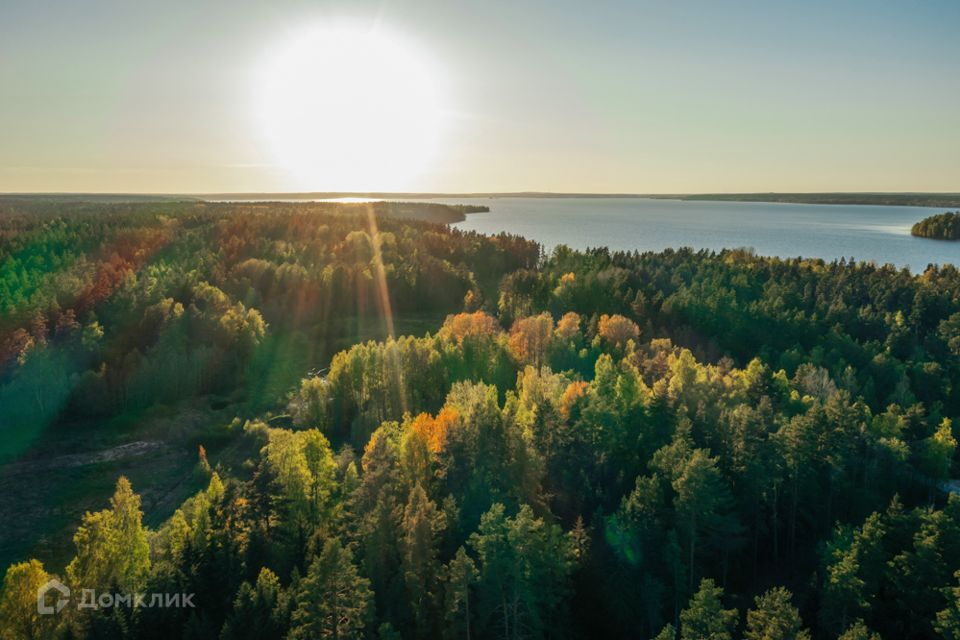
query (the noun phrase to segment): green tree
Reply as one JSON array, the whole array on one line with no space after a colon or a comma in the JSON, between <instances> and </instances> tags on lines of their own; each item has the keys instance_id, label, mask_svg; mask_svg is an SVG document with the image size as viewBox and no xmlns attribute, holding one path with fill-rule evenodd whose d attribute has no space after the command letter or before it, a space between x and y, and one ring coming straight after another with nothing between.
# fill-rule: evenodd
<instances>
[{"instance_id":1,"label":"green tree","mask_svg":"<svg viewBox=\"0 0 960 640\"><path fill-rule=\"evenodd\" d=\"M838 636L838 640L882 640L880 634L874 632L869 629L862 620L858 619L840 635Z\"/></svg>"},{"instance_id":2,"label":"green tree","mask_svg":"<svg viewBox=\"0 0 960 640\"><path fill-rule=\"evenodd\" d=\"M461 546L446 568L445 635L451 638L463 638L470 639L472 622L470 592L479 579L479 573L474 562Z\"/></svg>"},{"instance_id":3,"label":"green tree","mask_svg":"<svg viewBox=\"0 0 960 640\"><path fill-rule=\"evenodd\" d=\"M948 640L960 640L960 586L952 586L944 589L944 593L948 603L946 608L937 613L936 620L934 626L937 633ZM960 570L953 575L960 582Z\"/></svg>"},{"instance_id":4,"label":"green tree","mask_svg":"<svg viewBox=\"0 0 960 640\"><path fill-rule=\"evenodd\" d=\"M729 488L717 467L717 459L709 456L708 452L698 448L692 454L680 474L672 484L676 495L674 502L678 520L686 537L689 573L689 588L693 587L698 546L701 540L714 549L719 548L739 532L739 526L732 511L733 503Z\"/></svg>"},{"instance_id":5,"label":"green tree","mask_svg":"<svg viewBox=\"0 0 960 640\"><path fill-rule=\"evenodd\" d=\"M320 525L327 523L332 517L335 506L331 498L334 492L336 465L327 439L316 429L295 432L282 429L269 429L268 442L264 449L265 465L272 479L273 491L271 496L276 519L294 556L302 555L309 538Z\"/></svg>"},{"instance_id":6,"label":"green tree","mask_svg":"<svg viewBox=\"0 0 960 640\"><path fill-rule=\"evenodd\" d=\"M914 636L929 635L938 613L950 598L945 599L943 588L948 585L953 577L952 572L960 563L960 549L956 543L960 538L960 524L953 516L960 502L953 493L945 510L920 509L918 528L913 536L912 544L890 559L887 578L894 604L897 606L899 621L904 634Z\"/></svg>"},{"instance_id":7,"label":"green tree","mask_svg":"<svg viewBox=\"0 0 960 640\"><path fill-rule=\"evenodd\" d=\"M515 518L506 518L503 505L497 503L482 517L478 531L470 536L470 544L480 560L480 573L478 589L478 614L486 634L504 638L514 638L543 635L556 626L559 608L568 592L568 579L573 567L575 551L571 540L559 528L535 517L529 506L523 505Z\"/></svg>"},{"instance_id":8,"label":"green tree","mask_svg":"<svg viewBox=\"0 0 960 640\"><path fill-rule=\"evenodd\" d=\"M438 510L435 503L429 499L422 487L418 483L410 493L408 502L404 509L401 525L401 563L410 603L418 630L423 636L430 636L433 625L432 614L435 609L435 599L438 594L438 580L440 566L437 556L438 537L444 529L444 516Z\"/></svg>"},{"instance_id":9,"label":"green tree","mask_svg":"<svg viewBox=\"0 0 960 640\"><path fill-rule=\"evenodd\" d=\"M782 587L777 587L755 598L755 607L747 612L747 624L744 636L745 640L809 640L810 636L809 632L803 629L799 611L792 604L792 594L786 589Z\"/></svg>"},{"instance_id":10,"label":"green tree","mask_svg":"<svg viewBox=\"0 0 960 640\"><path fill-rule=\"evenodd\" d=\"M324 377L316 376L303 379L297 392L293 397L288 407L295 425L304 428L316 428L328 434L330 428L329 411L330 395L330 383Z\"/></svg>"},{"instance_id":11,"label":"green tree","mask_svg":"<svg viewBox=\"0 0 960 640\"><path fill-rule=\"evenodd\" d=\"M362 637L371 613L371 594L368 580L359 575L352 559L352 554L348 548L343 547L338 538L329 538L320 554L315 558L302 582L296 600L297 604L293 613L290 637L296 639L329 638L340 640Z\"/></svg>"},{"instance_id":12,"label":"green tree","mask_svg":"<svg viewBox=\"0 0 960 640\"><path fill-rule=\"evenodd\" d=\"M921 470L937 482L949 478L953 458L958 445L952 431L952 421L945 417L934 434L921 442L920 456Z\"/></svg>"},{"instance_id":13,"label":"green tree","mask_svg":"<svg viewBox=\"0 0 960 640\"><path fill-rule=\"evenodd\" d=\"M736 609L723 609L721 599L723 595L723 589L715 585L714 581L710 579L703 579L698 590L690 600L687 607L680 613L680 640L732 640L737 625L738 613Z\"/></svg>"},{"instance_id":14,"label":"green tree","mask_svg":"<svg viewBox=\"0 0 960 640\"><path fill-rule=\"evenodd\" d=\"M233 605L233 611L226 621L220 636L222 640L256 640L260 638L275 638L284 636L290 622L289 600L276 575L266 567L260 570L255 586L245 581L241 586Z\"/></svg>"},{"instance_id":15,"label":"green tree","mask_svg":"<svg viewBox=\"0 0 960 640\"><path fill-rule=\"evenodd\" d=\"M652 640L676 640L676 630L673 624L666 624L661 630Z\"/></svg>"},{"instance_id":16,"label":"green tree","mask_svg":"<svg viewBox=\"0 0 960 640\"><path fill-rule=\"evenodd\" d=\"M852 533L847 530L838 530L827 548L827 553L831 561L826 568L823 589L823 599L824 605L820 613L822 622L830 628L841 630L846 628L852 618L860 614L868 605L865 594L865 582L860 576L860 567L859 550L853 538Z\"/></svg>"},{"instance_id":17,"label":"green tree","mask_svg":"<svg viewBox=\"0 0 960 640\"><path fill-rule=\"evenodd\" d=\"M950 352L956 357L960 357L960 311L939 322L938 334L947 346Z\"/></svg>"},{"instance_id":18,"label":"green tree","mask_svg":"<svg viewBox=\"0 0 960 640\"><path fill-rule=\"evenodd\" d=\"M796 554L802 499L806 494L805 483L814 469L811 463L816 457L818 444L814 421L810 415L802 414L787 420L773 436L774 446L784 461L787 474L787 491L789 495L788 527L789 535L789 550L791 559Z\"/></svg>"}]
</instances>

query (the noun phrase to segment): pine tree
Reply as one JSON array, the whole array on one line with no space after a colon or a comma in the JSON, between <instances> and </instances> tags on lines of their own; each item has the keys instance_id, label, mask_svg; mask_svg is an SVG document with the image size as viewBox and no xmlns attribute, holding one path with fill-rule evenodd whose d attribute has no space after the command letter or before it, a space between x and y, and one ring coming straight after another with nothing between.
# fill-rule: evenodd
<instances>
[{"instance_id":1,"label":"pine tree","mask_svg":"<svg viewBox=\"0 0 960 640\"><path fill-rule=\"evenodd\" d=\"M778 453L782 456L785 463L787 475L786 490L789 495L788 512L789 549L791 558L795 556L798 537L798 526L800 518L801 499L804 495L804 482L812 471L811 461L815 459L817 448L817 436L815 432L814 421L807 414L794 417L784 423L773 438Z\"/></svg>"},{"instance_id":2,"label":"pine tree","mask_svg":"<svg viewBox=\"0 0 960 640\"><path fill-rule=\"evenodd\" d=\"M714 581L710 579L703 579L697 592L691 599L687 607L680 613L680 640L732 640L738 618L738 613L736 609L723 609L721 599L723 595L723 589L715 585Z\"/></svg>"},{"instance_id":3,"label":"pine tree","mask_svg":"<svg viewBox=\"0 0 960 640\"><path fill-rule=\"evenodd\" d=\"M289 622L289 599L282 587L277 576L265 566L260 570L255 586L245 581L241 586L233 605L233 612L228 618L221 633L221 640L256 640L260 638L273 638L285 636Z\"/></svg>"},{"instance_id":4,"label":"pine tree","mask_svg":"<svg viewBox=\"0 0 960 640\"><path fill-rule=\"evenodd\" d=\"M574 565L574 552L572 540L556 526L535 518L529 506L523 505L515 518L505 518L503 505L496 504L482 517L478 531L471 535L469 542L480 560L480 574L478 588L479 622L487 629L486 634L506 638L544 635L557 624L556 616L568 589L567 581Z\"/></svg>"},{"instance_id":5,"label":"pine tree","mask_svg":"<svg viewBox=\"0 0 960 640\"><path fill-rule=\"evenodd\" d=\"M839 636L837 640L882 640L880 634L873 632L864 624L863 620L858 619Z\"/></svg>"},{"instance_id":6,"label":"pine tree","mask_svg":"<svg viewBox=\"0 0 960 640\"><path fill-rule=\"evenodd\" d=\"M674 503L678 519L686 538L690 589L693 585L698 547L701 541L714 548L726 543L739 532L739 526L732 512L732 499L729 488L716 466L716 459L710 457L704 449L697 449L692 453L681 474L672 484L676 495Z\"/></svg>"},{"instance_id":7,"label":"pine tree","mask_svg":"<svg viewBox=\"0 0 960 640\"><path fill-rule=\"evenodd\" d=\"M315 558L301 584L297 599L297 606L293 613L290 637L296 639L330 638L336 640L343 640L362 637L371 612L371 594L368 580L359 575L352 559L352 554L348 548L343 547L338 538L330 538L326 542L320 555Z\"/></svg>"},{"instance_id":8,"label":"pine tree","mask_svg":"<svg viewBox=\"0 0 960 640\"><path fill-rule=\"evenodd\" d=\"M946 608L937 613L936 620L934 626L937 633L947 640L960 640L960 586L952 586L944 589L944 594L947 598L948 604ZM960 570L953 576L960 582Z\"/></svg>"},{"instance_id":9,"label":"pine tree","mask_svg":"<svg viewBox=\"0 0 960 640\"><path fill-rule=\"evenodd\" d=\"M437 559L437 541L444 528L443 515L429 498L423 489L418 483L410 493L409 500L404 510L401 525L401 560L404 578L410 603L418 630L424 636L430 636L437 586L436 581L439 571L439 563Z\"/></svg>"},{"instance_id":10,"label":"pine tree","mask_svg":"<svg viewBox=\"0 0 960 640\"><path fill-rule=\"evenodd\" d=\"M827 554L831 561L826 568L823 589L823 597L824 605L820 612L821 621L826 627L838 630L846 629L850 620L861 613L867 606L864 593L865 584L860 575L860 563L858 555L858 548L853 539L852 533L846 530L839 530L827 547Z\"/></svg>"},{"instance_id":11,"label":"pine tree","mask_svg":"<svg viewBox=\"0 0 960 640\"><path fill-rule=\"evenodd\" d=\"M921 470L934 480L939 482L948 479L954 454L957 448L957 442L953 435L951 419L944 418L934 434L920 443L921 447L919 454Z\"/></svg>"},{"instance_id":12,"label":"pine tree","mask_svg":"<svg viewBox=\"0 0 960 640\"><path fill-rule=\"evenodd\" d=\"M464 548L460 547L446 568L445 574L446 578L445 627L446 635L451 638L465 638L469 640L471 635L471 591L479 577L479 573L474 562L466 552Z\"/></svg>"},{"instance_id":13,"label":"pine tree","mask_svg":"<svg viewBox=\"0 0 960 640\"><path fill-rule=\"evenodd\" d=\"M888 576L893 599L897 606L903 633L913 636L929 635L938 613L945 604L943 588L952 581L951 572L957 568L957 552L950 553L960 539L960 528L946 510L923 509L920 516L919 528L913 536L912 547L899 552L889 563ZM950 504L955 505L955 498L951 498Z\"/></svg>"},{"instance_id":14,"label":"pine tree","mask_svg":"<svg viewBox=\"0 0 960 640\"><path fill-rule=\"evenodd\" d=\"M786 588L778 587L768 591L764 594L755 598L755 607L747 612L747 625L744 635L745 640L809 640L810 636L809 632L803 629L799 611L791 604L792 595Z\"/></svg>"},{"instance_id":15,"label":"pine tree","mask_svg":"<svg viewBox=\"0 0 960 640\"><path fill-rule=\"evenodd\" d=\"M652 640L676 640L676 631L675 627L671 624L666 624L661 630Z\"/></svg>"}]
</instances>

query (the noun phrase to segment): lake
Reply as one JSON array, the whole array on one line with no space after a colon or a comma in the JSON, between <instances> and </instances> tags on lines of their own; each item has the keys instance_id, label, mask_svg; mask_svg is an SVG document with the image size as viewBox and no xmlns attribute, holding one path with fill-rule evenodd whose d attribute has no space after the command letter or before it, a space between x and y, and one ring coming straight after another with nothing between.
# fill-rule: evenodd
<instances>
[{"instance_id":1,"label":"lake","mask_svg":"<svg viewBox=\"0 0 960 640\"><path fill-rule=\"evenodd\" d=\"M456 228L489 234L509 232L540 242L548 252L559 243L578 249L602 246L617 250L656 251L687 246L698 249L751 248L759 255L787 257L813 257L831 260L843 257L908 267L915 273L922 272L929 263L956 264L960 255L960 243L913 238L908 231L915 221L945 210L932 208L864 205L821 205L712 201L689 201L634 198L442 198L432 202L487 205L491 212L469 214L466 221L452 225Z\"/></svg>"}]
</instances>

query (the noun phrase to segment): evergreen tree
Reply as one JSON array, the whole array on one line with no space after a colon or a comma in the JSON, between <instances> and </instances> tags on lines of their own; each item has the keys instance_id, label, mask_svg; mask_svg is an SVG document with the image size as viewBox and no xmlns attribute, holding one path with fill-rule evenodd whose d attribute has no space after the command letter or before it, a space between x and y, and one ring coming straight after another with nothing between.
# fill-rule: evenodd
<instances>
[{"instance_id":1,"label":"evergreen tree","mask_svg":"<svg viewBox=\"0 0 960 640\"><path fill-rule=\"evenodd\" d=\"M732 512L733 505L730 490L717 467L715 458L711 458L705 450L697 449L691 455L682 472L672 484L676 495L674 503L681 529L686 539L689 574L689 584L692 589L696 564L697 552L701 543L713 549L720 549L738 534L739 526Z\"/></svg>"},{"instance_id":2,"label":"evergreen tree","mask_svg":"<svg viewBox=\"0 0 960 640\"><path fill-rule=\"evenodd\" d=\"M478 531L470 536L470 544L480 560L480 573L478 585L478 618L486 634L504 638L543 635L556 627L559 607L568 591L567 581L573 566L574 549L571 540L557 527L534 517L530 506L524 505L514 518L506 518L502 504L496 504L482 517Z\"/></svg>"},{"instance_id":3,"label":"evergreen tree","mask_svg":"<svg viewBox=\"0 0 960 640\"><path fill-rule=\"evenodd\" d=\"M661 630L652 640L676 640L676 631L675 627L671 624L666 624Z\"/></svg>"},{"instance_id":4,"label":"evergreen tree","mask_svg":"<svg viewBox=\"0 0 960 640\"><path fill-rule=\"evenodd\" d=\"M438 536L442 534L444 527L443 515L429 498L419 483L412 490L401 521L401 548L402 566L409 599L418 631L423 636L435 635L434 624L435 599L438 593L439 562L437 558Z\"/></svg>"},{"instance_id":5,"label":"evergreen tree","mask_svg":"<svg viewBox=\"0 0 960 640\"><path fill-rule=\"evenodd\" d=\"M848 530L838 530L828 547L827 553L832 560L826 570L823 588L824 605L820 613L822 622L828 627L838 631L846 628L850 621L860 615L867 606L864 590L865 584L860 575L860 563L857 546L854 541L852 533Z\"/></svg>"},{"instance_id":6,"label":"evergreen tree","mask_svg":"<svg viewBox=\"0 0 960 640\"><path fill-rule=\"evenodd\" d=\"M260 638L275 638L284 636L288 628L290 615L289 600L276 575L267 568L261 568L255 586L245 581L241 586L233 605L232 613L226 621L220 636L221 640L256 640Z\"/></svg>"},{"instance_id":7,"label":"evergreen tree","mask_svg":"<svg viewBox=\"0 0 960 640\"><path fill-rule=\"evenodd\" d=\"M303 580L296 598L296 607L293 613L290 637L295 639L326 638L341 640L363 637L371 612L371 594L368 580L359 575L353 562L350 550L342 546L338 538L329 538L320 554L315 558Z\"/></svg>"},{"instance_id":8,"label":"evergreen tree","mask_svg":"<svg viewBox=\"0 0 960 640\"><path fill-rule=\"evenodd\" d=\"M744 636L745 640L810 640L810 633L802 628L802 622L798 610L791 604L792 594L783 587L777 587L755 598L755 607L747 612L747 624Z\"/></svg>"},{"instance_id":9,"label":"evergreen tree","mask_svg":"<svg viewBox=\"0 0 960 640\"><path fill-rule=\"evenodd\" d=\"M479 573L474 562L466 552L464 548L460 547L446 568L445 635L451 638L464 638L468 640L471 636L472 619L471 608L471 592L479 577Z\"/></svg>"},{"instance_id":10,"label":"evergreen tree","mask_svg":"<svg viewBox=\"0 0 960 640\"><path fill-rule=\"evenodd\" d=\"M840 635L838 636L838 640L882 640L880 634L873 632L864 624L863 620L858 619Z\"/></svg>"},{"instance_id":11,"label":"evergreen tree","mask_svg":"<svg viewBox=\"0 0 960 640\"><path fill-rule=\"evenodd\" d=\"M934 624L934 628L938 634L947 640L960 640L960 586L953 586L943 589L948 603L946 608L937 613L936 620ZM960 582L960 571L956 572L954 577Z\"/></svg>"},{"instance_id":12,"label":"evergreen tree","mask_svg":"<svg viewBox=\"0 0 960 640\"><path fill-rule=\"evenodd\" d=\"M714 581L710 579L703 579L700 584L699 590L695 593L684 610L680 613L680 640L732 640L738 622L738 613L736 609L723 609L721 599L723 595L723 589L715 585Z\"/></svg>"}]
</instances>

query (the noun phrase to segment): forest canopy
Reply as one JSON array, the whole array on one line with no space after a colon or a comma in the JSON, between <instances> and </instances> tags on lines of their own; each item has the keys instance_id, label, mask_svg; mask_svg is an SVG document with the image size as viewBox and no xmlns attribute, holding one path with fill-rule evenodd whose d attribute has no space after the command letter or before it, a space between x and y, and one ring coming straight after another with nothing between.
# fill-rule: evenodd
<instances>
[{"instance_id":1,"label":"forest canopy","mask_svg":"<svg viewBox=\"0 0 960 640\"><path fill-rule=\"evenodd\" d=\"M930 266L923 274L857 262L766 258L742 250L642 253L558 248L548 255L521 237L468 234L438 224L400 220L362 205L186 203L57 205L7 206L0 215L0 412L7 465L25 464L50 438L133 415L135 424L161 409L176 418L209 404L228 417L215 429L184 426L164 446L183 448L194 462L174 503L144 501L151 481L115 477L96 494L99 506L71 521L65 558L27 542L3 547L8 566L0 595L0 637L289 638L545 637L734 638L957 638L960 631L960 499L951 490L957 457L960 368L960 273L952 266ZM53 576L79 592L192 594L192 607L67 607L57 616L36 615L36 589Z\"/></svg>"}]
</instances>

